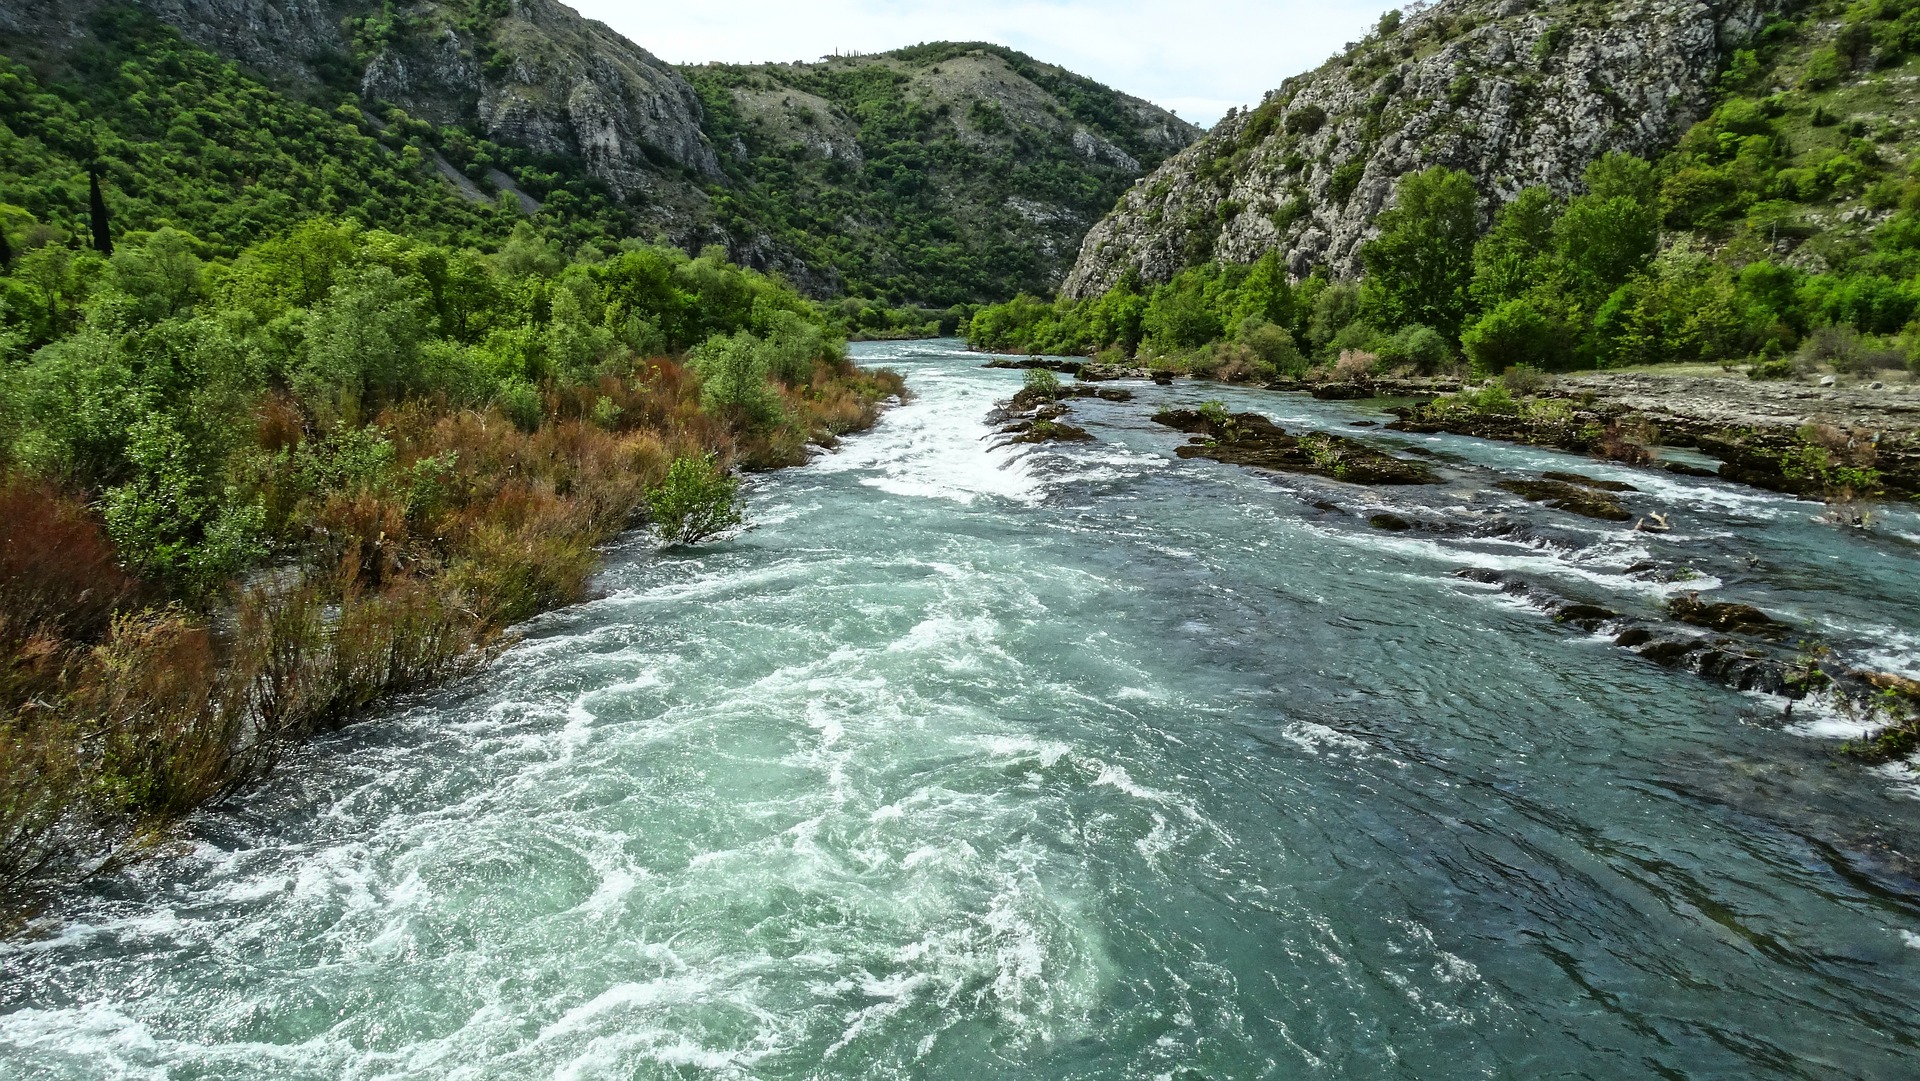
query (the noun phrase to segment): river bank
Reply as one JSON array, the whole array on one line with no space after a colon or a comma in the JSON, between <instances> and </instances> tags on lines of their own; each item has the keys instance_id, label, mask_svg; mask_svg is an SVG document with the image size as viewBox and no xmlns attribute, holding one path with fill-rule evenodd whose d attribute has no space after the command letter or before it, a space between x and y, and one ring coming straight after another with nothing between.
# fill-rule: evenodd
<instances>
[{"instance_id":1,"label":"river bank","mask_svg":"<svg viewBox=\"0 0 1920 1081\"><path fill-rule=\"evenodd\" d=\"M8 597L34 602L0 614L0 705L6 705L0 746L0 932L80 880L146 857L176 839L179 824L206 807L239 807L296 747L376 714L392 703L473 676L495 660L529 619L585 599L606 546L653 523L659 493L688 465L731 493L725 473L773 471L804 463L873 423L907 392L897 375L822 361L801 381L767 389L770 417L747 422L704 407L702 383L674 359L635 360L632 374L540 396L531 423L490 411L417 401L380 413L357 438L362 473L323 474L325 503L298 509L318 522L311 535L201 608L163 603L121 572L97 523L51 488L0 477L0 500L12 514L0 531Z\"/></svg>"}]
</instances>

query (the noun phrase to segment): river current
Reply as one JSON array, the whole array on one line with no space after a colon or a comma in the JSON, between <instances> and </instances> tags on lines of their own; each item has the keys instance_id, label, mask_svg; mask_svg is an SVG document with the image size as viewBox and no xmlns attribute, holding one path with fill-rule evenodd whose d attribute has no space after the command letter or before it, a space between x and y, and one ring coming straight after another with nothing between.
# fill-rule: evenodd
<instances>
[{"instance_id":1,"label":"river current","mask_svg":"<svg viewBox=\"0 0 1920 1081\"><path fill-rule=\"evenodd\" d=\"M1912 1078L1920 1076L1920 788L1912 771L1837 759L1849 723L1663 669L1455 571L1501 568L1624 612L1651 614L1679 588L1752 603L1815 632L1855 662L1920 676L1920 517L1897 511L1868 534L1816 522L1820 507L1763 492L1465 439L1366 431L1379 407L1199 385L1128 384L1138 400L1074 404L1094 443L995 450L985 416L1021 379L941 342L858 347L860 361L902 370L917 397L832 455L748 485L751 530L721 545L669 554L636 537L609 551L597 600L538 619L494 669L301 751L262 788L200 816L163 856L98 879L0 949L0 1077L41 1079L1208 1078ZM1155 407L1214 398L1275 420L1433 452L1446 486L1378 492L1174 457L1185 437L1148 421ZM1632 481L1631 509L1667 511L1675 531L1654 537L1488 493L1491 481L1557 468ZM1525 527L1501 536L1367 528L1383 508L1437 522L1506 516ZM1687 569L1682 583L1628 571L1649 561Z\"/></svg>"}]
</instances>

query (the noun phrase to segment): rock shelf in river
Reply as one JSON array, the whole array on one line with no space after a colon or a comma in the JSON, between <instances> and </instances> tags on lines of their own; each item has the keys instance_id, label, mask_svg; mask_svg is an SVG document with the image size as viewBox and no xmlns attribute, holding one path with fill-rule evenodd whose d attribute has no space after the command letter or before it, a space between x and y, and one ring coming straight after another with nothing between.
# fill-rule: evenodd
<instances>
[{"instance_id":1,"label":"rock shelf in river","mask_svg":"<svg viewBox=\"0 0 1920 1081\"><path fill-rule=\"evenodd\" d=\"M1295 436L1255 413L1228 414L1169 408L1154 415L1153 421L1197 437L1175 452L1183 459L1201 458L1278 472L1310 474L1361 485L1417 485L1441 483L1424 464L1399 459L1344 436L1322 431Z\"/></svg>"}]
</instances>

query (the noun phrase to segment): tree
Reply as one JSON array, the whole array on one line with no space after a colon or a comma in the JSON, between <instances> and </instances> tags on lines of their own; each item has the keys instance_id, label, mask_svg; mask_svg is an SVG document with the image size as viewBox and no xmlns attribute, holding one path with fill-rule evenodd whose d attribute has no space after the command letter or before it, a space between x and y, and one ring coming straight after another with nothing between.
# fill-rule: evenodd
<instances>
[{"instance_id":1,"label":"tree","mask_svg":"<svg viewBox=\"0 0 1920 1081\"><path fill-rule=\"evenodd\" d=\"M1475 246L1470 294L1476 305L1485 311L1519 297L1545 280L1549 272L1554 241L1554 228L1562 210L1559 200L1546 187L1529 187L1499 211L1493 227Z\"/></svg>"},{"instance_id":2,"label":"tree","mask_svg":"<svg viewBox=\"0 0 1920 1081\"><path fill-rule=\"evenodd\" d=\"M1477 372L1484 375L1498 374L1517 364L1543 368L1563 366L1567 357L1569 336L1565 325L1528 298L1509 300L1486 314L1462 335L1462 346Z\"/></svg>"},{"instance_id":3,"label":"tree","mask_svg":"<svg viewBox=\"0 0 1920 1081\"><path fill-rule=\"evenodd\" d=\"M768 385L771 357L763 342L746 330L730 335L716 335L694 351L689 364L701 377L703 407L724 417L736 427L748 430L764 427L777 419L780 409L778 397Z\"/></svg>"},{"instance_id":4,"label":"tree","mask_svg":"<svg viewBox=\"0 0 1920 1081\"><path fill-rule=\"evenodd\" d=\"M719 535L740 525L745 520L738 496L739 480L718 470L712 453L704 456L681 456L672 463L662 483L646 494L656 531L669 546L690 546Z\"/></svg>"},{"instance_id":5,"label":"tree","mask_svg":"<svg viewBox=\"0 0 1920 1081\"><path fill-rule=\"evenodd\" d=\"M97 163L89 169L89 206L91 231L94 248L103 256L112 256L113 250L110 220L101 185L102 166Z\"/></svg>"},{"instance_id":6,"label":"tree","mask_svg":"<svg viewBox=\"0 0 1920 1081\"><path fill-rule=\"evenodd\" d=\"M1585 175L1589 192L1572 200L1555 226L1556 256L1567 274L1569 290L1591 311L1646 265L1658 248L1660 219L1657 184L1649 163L1626 154L1612 153L1591 164Z\"/></svg>"},{"instance_id":7,"label":"tree","mask_svg":"<svg viewBox=\"0 0 1920 1081\"><path fill-rule=\"evenodd\" d=\"M384 266L370 266L345 274L308 319L306 362L293 380L297 391L311 400L322 400L337 408L356 403L371 406L391 402L418 387L424 332L414 288Z\"/></svg>"},{"instance_id":8,"label":"tree","mask_svg":"<svg viewBox=\"0 0 1920 1081\"><path fill-rule=\"evenodd\" d=\"M1478 195L1471 177L1460 171L1437 167L1403 178L1395 206L1379 217L1380 235L1362 248L1361 257L1367 273L1364 306L1367 315L1390 329L1419 323L1451 336L1457 335L1467 312L1473 250L1478 230Z\"/></svg>"}]
</instances>

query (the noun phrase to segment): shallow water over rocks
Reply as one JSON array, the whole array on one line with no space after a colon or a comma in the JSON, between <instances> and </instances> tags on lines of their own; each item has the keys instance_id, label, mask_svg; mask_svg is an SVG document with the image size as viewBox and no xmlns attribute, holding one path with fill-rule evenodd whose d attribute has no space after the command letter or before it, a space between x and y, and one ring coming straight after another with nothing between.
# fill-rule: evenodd
<instances>
[{"instance_id":1,"label":"shallow water over rocks","mask_svg":"<svg viewBox=\"0 0 1920 1081\"><path fill-rule=\"evenodd\" d=\"M995 448L986 415L1021 382L944 342L861 347L863 362L900 367L920 397L812 466L752 481L752 532L697 552L662 555L638 538L609 553L601 600L542 618L494 670L304 751L243 805L200 815L179 851L94 883L0 953L0 1074L34 1078L1539 1078L1911 1078L1920 987L1920 790L1910 769L1870 770L1832 756L1847 723L1652 664L1461 570L1498 571L1607 612L1652 618L1680 593L1757 606L1874 669L1920 677L1920 517L1896 510L1870 535L1814 522L1819 507L1714 481L1592 463L1534 448L1356 429L1369 404L1139 381L1133 402L1074 399L1070 416L1095 442ZM1337 431L1397 455L1417 445L1442 484L1376 490L1175 456L1188 437L1150 419L1213 397L1296 432ZM1672 522L1660 536L1555 510L1493 487L1555 470L1633 484L1622 505Z\"/></svg>"}]
</instances>

